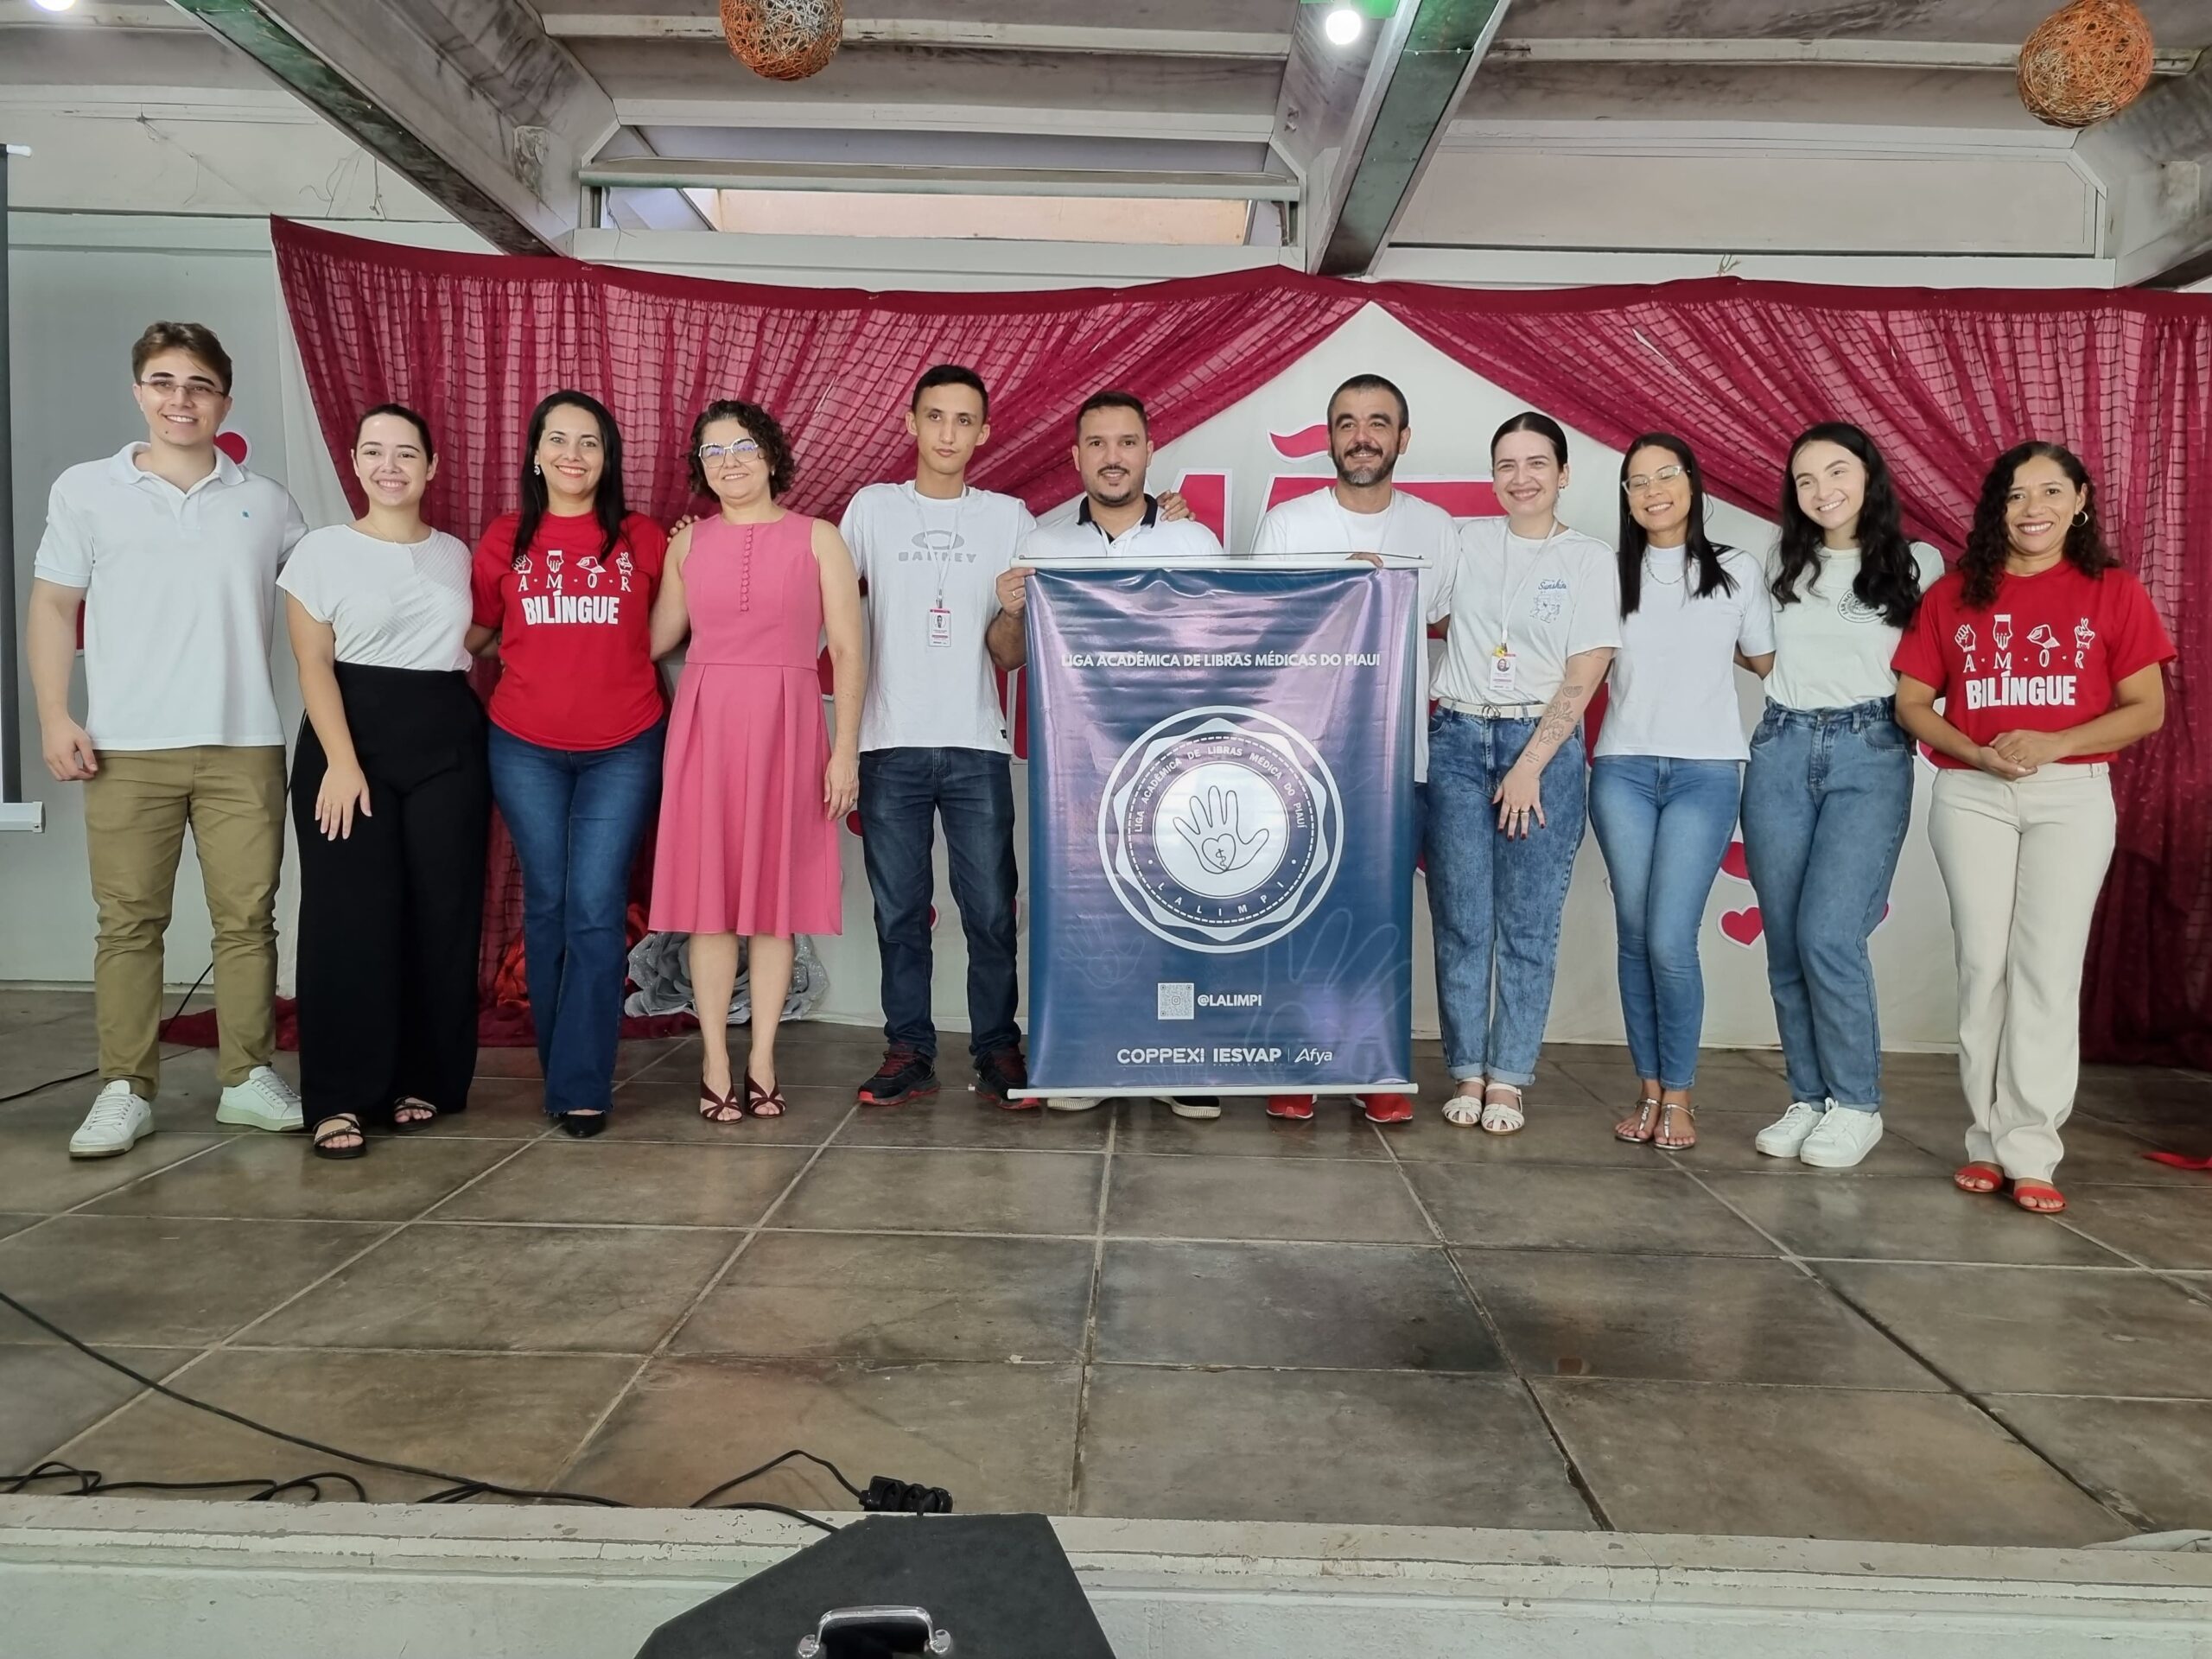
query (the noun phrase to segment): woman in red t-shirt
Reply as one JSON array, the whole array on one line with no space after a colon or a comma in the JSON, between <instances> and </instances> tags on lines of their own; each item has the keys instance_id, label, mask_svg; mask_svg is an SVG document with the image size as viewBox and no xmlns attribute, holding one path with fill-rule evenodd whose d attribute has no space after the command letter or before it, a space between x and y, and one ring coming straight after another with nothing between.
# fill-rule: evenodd
<instances>
[{"instance_id":1,"label":"woman in red t-shirt","mask_svg":"<svg viewBox=\"0 0 2212 1659\"><path fill-rule=\"evenodd\" d=\"M659 793L665 705L650 652L650 618L667 544L661 528L626 508L620 433L608 410L588 395L565 390L544 398L531 416L518 512L503 515L488 527L474 556L472 651L497 647L504 671L490 703L490 771L495 798L515 845L523 881L526 979L544 1082L544 1109L573 1136L595 1135L607 1125L626 971L626 914L630 868Z\"/></svg>"},{"instance_id":2,"label":"woman in red t-shirt","mask_svg":"<svg viewBox=\"0 0 2212 1659\"><path fill-rule=\"evenodd\" d=\"M1929 832L1948 895L1957 945L1961 1084L1973 1117L1957 1186L1980 1194L2010 1185L2016 1204L2036 1213L2057 1213L2065 1199L2050 1180L2063 1154L2058 1131L2071 1110L2079 1068L2079 993L2091 919L2116 838L2109 761L2164 722L2163 664L2176 654L2146 593L2104 545L2089 477L2076 456L2056 443L2025 443L1999 456L1984 482L1965 553L1955 569L1932 587L1896 654L1897 721L1933 750L1938 769Z\"/></svg>"}]
</instances>

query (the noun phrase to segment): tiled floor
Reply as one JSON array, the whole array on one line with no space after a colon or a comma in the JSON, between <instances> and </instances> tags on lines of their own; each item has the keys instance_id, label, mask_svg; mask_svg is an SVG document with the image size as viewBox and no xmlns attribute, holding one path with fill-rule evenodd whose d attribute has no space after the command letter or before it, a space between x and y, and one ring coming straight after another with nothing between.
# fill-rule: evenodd
<instances>
[{"instance_id":1,"label":"tiled floor","mask_svg":"<svg viewBox=\"0 0 2212 1659\"><path fill-rule=\"evenodd\" d=\"M2093 1068L2068 1134L2069 1214L2054 1222L1951 1191L1961 1116L1948 1059L1895 1057L1887 1140L1859 1172L1827 1176L1756 1156L1749 1141L1784 1097L1768 1057L1713 1055L1702 1082L1704 1146L1670 1156L1610 1137L1627 1097L1619 1056L1599 1049L1548 1054L1526 1134L1503 1141L1448 1127L1434 1111L1445 1080L1429 1045L1420 1118L1383 1132L1330 1102L1310 1126L1269 1122L1252 1103L1208 1126L1132 1101L1087 1116L1007 1116L956 1089L909 1109L861 1112L849 1092L877 1058L871 1033L811 1026L788 1033L791 1117L723 1129L696 1119L690 1043L632 1046L613 1129L587 1144L546 1135L526 1052L488 1052L472 1110L349 1165L313 1161L300 1140L220 1129L208 1055L170 1060L155 1136L121 1160L73 1164L62 1145L92 1090L89 1014L81 995L0 990L0 1288L185 1392L352 1450L501 1481L674 1505L796 1444L845 1466L946 1485L962 1505L1093 1515L1620 1529L1996 1544L2063 1544L2212 1523L2212 1178L2145 1161L2152 1144L2212 1152L2212 1079ZM0 1473L57 1457L122 1480L297 1475L333 1464L143 1392L0 1310ZM757 1483L753 1496L826 1508L839 1496L804 1467ZM419 1497L435 1483L357 1468L373 1497Z\"/></svg>"}]
</instances>

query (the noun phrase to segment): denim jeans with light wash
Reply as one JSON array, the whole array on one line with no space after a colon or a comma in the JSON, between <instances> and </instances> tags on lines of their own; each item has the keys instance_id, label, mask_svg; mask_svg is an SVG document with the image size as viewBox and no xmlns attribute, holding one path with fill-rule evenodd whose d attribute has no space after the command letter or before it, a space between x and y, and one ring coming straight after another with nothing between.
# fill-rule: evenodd
<instances>
[{"instance_id":1,"label":"denim jeans with light wash","mask_svg":"<svg viewBox=\"0 0 2212 1659\"><path fill-rule=\"evenodd\" d=\"M516 848L523 886L525 975L544 1084L546 1113L609 1110L626 973L626 909L631 872L641 836L659 798L665 720L635 738L604 751L569 751L539 746L493 726L488 745L494 798Z\"/></svg>"},{"instance_id":2,"label":"denim jeans with light wash","mask_svg":"<svg viewBox=\"0 0 2212 1659\"><path fill-rule=\"evenodd\" d=\"M1738 823L1744 765L1735 761L1618 754L1599 757L1592 767L1591 818L1607 865L1616 912L1620 992L1630 1058L1640 1078L1656 1079L1665 1090L1688 1090L1694 1084L1705 1004L1698 944L1707 899Z\"/></svg>"},{"instance_id":3,"label":"denim jeans with light wash","mask_svg":"<svg viewBox=\"0 0 2212 1659\"><path fill-rule=\"evenodd\" d=\"M1880 699L1840 709L1792 710L1770 701L1752 741L1741 810L1749 871L1761 908L1771 993L1793 1100L1879 1111L1881 1057L1876 988L1866 943L1883 916L1910 816L1913 785L1912 740L1895 721L1892 700Z\"/></svg>"},{"instance_id":4,"label":"denim jeans with light wash","mask_svg":"<svg viewBox=\"0 0 2212 1659\"><path fill-rule=\"evenodd\" d=\"M951 888L967 943L970 1053L976 1057L1019 1044L1015 864L1010 759L1007 754L972 748L906 747L865 751L860 755L860 811L864 861L874 899L887 1040L934 1058L938 1040L931 1016L932 957L929 915L935 889L933 856L937 822L944 822Z\"/></svg>"},{"instance_id":5,"label":"denim jeans with light wash","mask_svg":"<svg viewBox=\"0 0 2212 1659\"><path fill-rule=\"evenodd\" d=\"M1521 839L1500 832L1493 795L1538 727L1536 719L1486 719L1440 708L1431 717L1426 844L1428 888L1436 950L1440 1011L1447 1065L1456 1081L1484 1078L1522 1087L1533 1082L1554 986L1560 925L1576 854L1586 830L1587 769L1580 731L1560 747L1540 776L1545 823Z\"/></svg>"}]
</instances>

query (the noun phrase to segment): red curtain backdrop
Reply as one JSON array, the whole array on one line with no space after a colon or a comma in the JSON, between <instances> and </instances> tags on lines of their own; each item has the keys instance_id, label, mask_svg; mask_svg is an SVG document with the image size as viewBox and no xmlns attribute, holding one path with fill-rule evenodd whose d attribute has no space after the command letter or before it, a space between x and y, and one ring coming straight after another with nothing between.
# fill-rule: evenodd
<instances>
[{"instance_id":1,"label":"red curtain backdrop","mask_svg":"<svg viewBox=\"0 0 2212 1659\"><path fill-rule=\"evenodd\" d=\"M2166 728L2115 768L2120 844L2092 944L2084 1009L2085 1048L2093 1057L2212 1065L2212 764L2192 690L2212 651L2212 299L2133 291L2043 293L1828 289L1717 279L1637 288L1523 293L1327 281L1280 269L1127 288L987 294L878 294L732 284L558 261L421 252L276 222L273 231L283 290L319 421L334 455L344 456L359 410L391 397L423 410L442 446L429 515L470 538L512 501L529 410L546 391L570 385L603 398L621 423L633 506L666 520L690 506L681 454L695 410L715 397L741 396L773 409L791 435L800 463L791 505L832 516L861 484L906 474L912 450L898 416L919 372L937 361L968 362L993 386L992 437L974 476L1042 510L1071 494L1070 418L1089 391L1116 385L1145 398L1161 442L1186 432L1271 379L1367 303L1377 303L1465 367L1615 448L1642 429L1673 429L1695 444L1716 493L1770 516L1791 435L1819 419L1855 420L1877 438L1896 473L1911 531L1956 553L1988 459L2027 437L2067 442L2093 470L2115 550L2145 582L2177 644ZM502 939L487 940L487 982Z\"/></svg>"}]
</instances>

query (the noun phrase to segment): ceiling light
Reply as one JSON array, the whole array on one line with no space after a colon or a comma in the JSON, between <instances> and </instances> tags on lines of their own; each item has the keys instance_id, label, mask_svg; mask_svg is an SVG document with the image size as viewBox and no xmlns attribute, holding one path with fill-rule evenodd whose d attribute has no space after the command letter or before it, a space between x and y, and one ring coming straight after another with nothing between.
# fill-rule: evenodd
<instances>
[{"instance_id":1,"label":"ceiling light","mask_svg":"<svg viewBox=\"0 0 2212 1659\"><path fill-rule=\"evenodd\" d=\"M35 3L45 10L57 13L69 10L75 3L75 0L35 0Z\"/></svg>"},{"instance_id":2,"label":"ceiling light","mask_svg":"<svg viewBox=\"0 0 2212 1659\"><path fill-rule=\"evenodd\" d=\"M1337 47L1348 47L1358 41L1363 28L1363 19L1360 12L1348 3L1332 8L1325 17L1325 32L1327 39Z\"/></svg>"}]
</instances>

